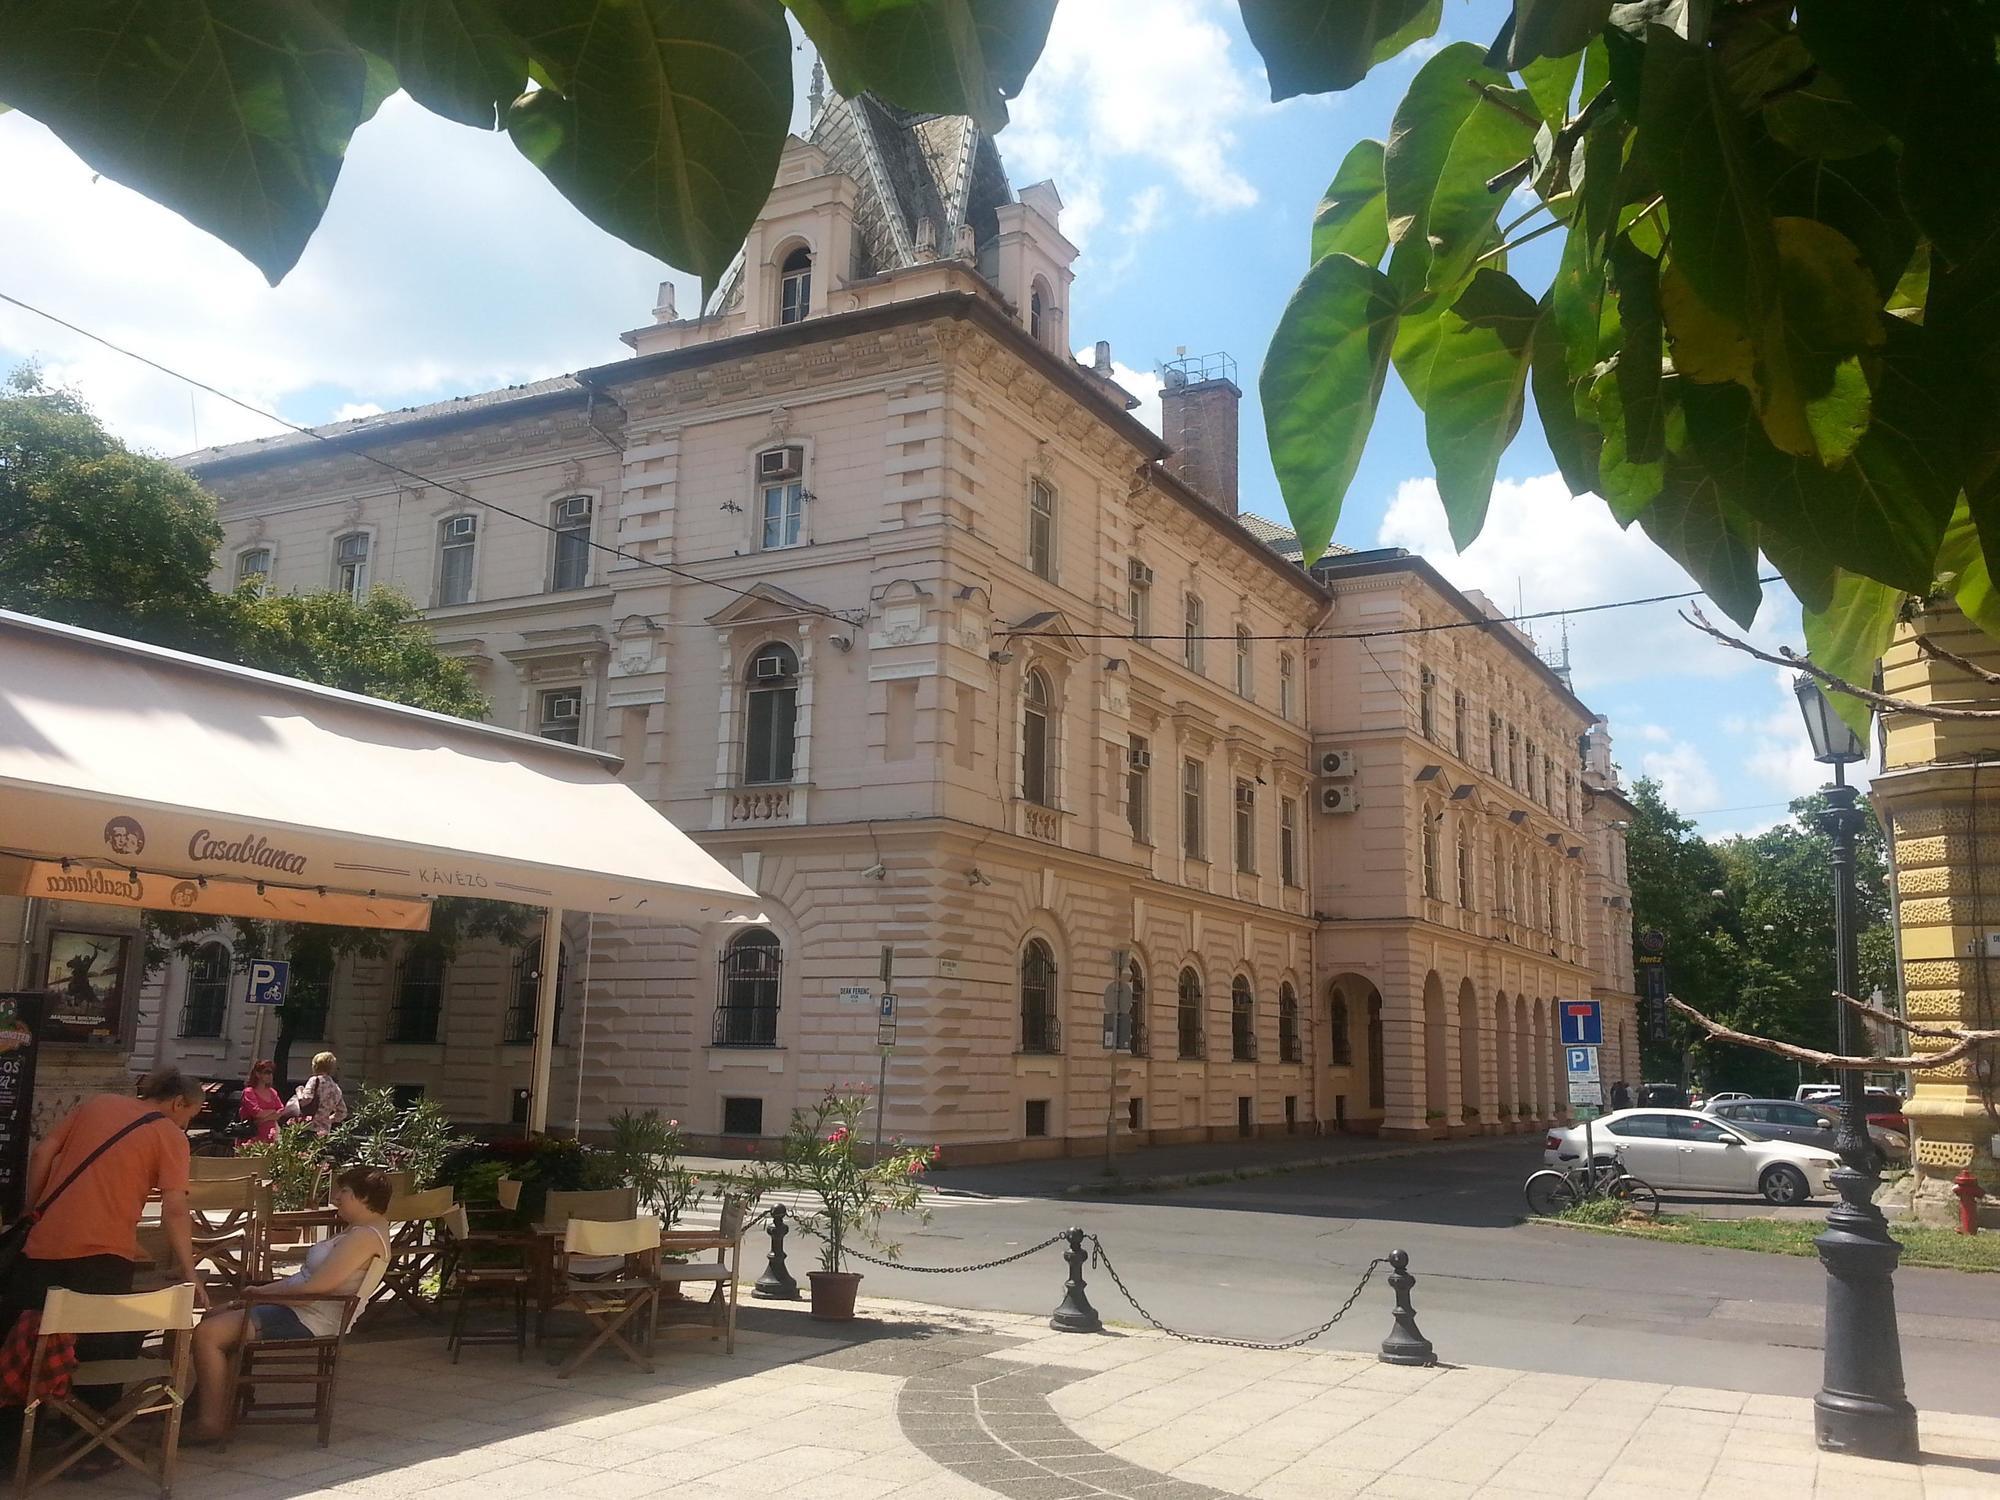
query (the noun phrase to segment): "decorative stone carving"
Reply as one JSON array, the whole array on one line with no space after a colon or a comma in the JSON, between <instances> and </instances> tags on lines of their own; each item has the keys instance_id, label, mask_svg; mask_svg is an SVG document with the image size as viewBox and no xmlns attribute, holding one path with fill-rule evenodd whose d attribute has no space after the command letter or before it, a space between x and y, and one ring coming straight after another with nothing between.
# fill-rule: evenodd
<instances>
[{"instance_id":1,"label":"decorative stone carving","mask_svg":"<svg viewBox=\"0 0 2000 1500\"><path fill-rule=\"evenodd\" d=\"M661 669L658 649L662 633L661 627L648 616L633 613L619 621L613 631L614 640L611 676L634 676Z\"/></svg>"},{"instance_id":2,"label":"decorative stone carving","mask_svg":"<svg viewBox=\"0 0 2000 1500\"><path fill-rule=\"evenodd\" d=\"M767 441L774 444L781 443L791 434L793 419L790 409L781 403L771 409L766 437Z\"/></svg>"},{"instance_id":3,"label":"decorative stone carving","mask_svg":"<svg viewBox=\"0 0 2000 1500\"><path fill-rule=\"evenodd\" d=\"M561 478L564 486L573 488L581 484L584 478L584 467L580 460L572 458L565 461L561 467Z\"/></svg>"}]
</instances>

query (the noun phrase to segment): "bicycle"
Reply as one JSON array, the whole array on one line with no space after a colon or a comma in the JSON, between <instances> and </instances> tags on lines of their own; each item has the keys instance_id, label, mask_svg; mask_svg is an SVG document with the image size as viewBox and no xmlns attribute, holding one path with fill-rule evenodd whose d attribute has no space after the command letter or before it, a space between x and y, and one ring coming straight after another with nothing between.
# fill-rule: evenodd
<instances>
[{"instance_id":1,"label":"bicycle","mask_svg":"<svg viewBox=\"0 0 2000 1500\"><path fill-rule=\"evenodd\" d=\"M1523 1189L1530 1212L1540 1216L1562 1213L1580 1203L1603 1197L1614 1199L1629 1210L1650 1217L1657 1216L1661 1203L1656 1189L1627 1170L1622 1151L1615 1151L1608 1157L1599 1156L1594 1162L1567 1168L1543 1168L1530 1175Z\"/></svg>"}]
</instances>

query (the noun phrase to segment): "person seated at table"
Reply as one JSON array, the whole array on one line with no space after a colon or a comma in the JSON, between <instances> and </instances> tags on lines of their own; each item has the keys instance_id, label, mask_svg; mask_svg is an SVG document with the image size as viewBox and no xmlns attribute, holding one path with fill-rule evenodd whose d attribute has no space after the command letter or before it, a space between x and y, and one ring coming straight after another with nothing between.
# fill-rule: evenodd
<instances>
[{"instance_id":1,"label":"person seated at table","mask_svg":"<svg viewBox=\"0 0 2000 1500\"><path fill-rule=\"evenodd\" d=\"M341 1300L357 1293L372 1263L391 1254L387 1213L392 1191L389 1177L378 1168L355 1165L334 1179L333 1205L346 1229L310 1247L301 1270L277 1281L244 1289L241 1305L212 1312L199 1324L194 1337L195 1417L187 1436L195 1441L216 1441L226 1433L230 1354L248 1321L252 1341L333 1337L339 1330L345 1307ZM323 1297L330 1300L296 1303L261 1300L274 1295L286 1297Z\"/></svg>"},{"instance_id":2,"label":"person seated at table","mask_svg":"<svg viewBox=\"0 0 2000 1500\"><path fill-rule=\"evenodd\" d=\"M252 1126L250 1138L241 1143L242 1147L275 1141L286 1102L274 1085L275 1069L272 1060L259 1060L251 1068L239 1105L240 1117Z\"/></svg>"}]
</instances>

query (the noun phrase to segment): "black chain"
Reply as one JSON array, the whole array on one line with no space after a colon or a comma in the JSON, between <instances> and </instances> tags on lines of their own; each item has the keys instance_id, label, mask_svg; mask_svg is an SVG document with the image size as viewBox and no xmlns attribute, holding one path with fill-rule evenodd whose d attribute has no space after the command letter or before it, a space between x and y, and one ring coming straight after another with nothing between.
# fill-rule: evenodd
<instances>
[{"instance_id":1,"label":"black chain","mask_svg":"<svg viewBox=\"0 0 2000 1500\"><path fill-rule=\"evenodd\" d=\"M848 1246L843 1246L841 1256L854 1258L866 1263L896 1270L942 1274L960 1274L990 1269L1023 1259L1064 1240L1066 1235L1059 1233L1025 1249L999 1258L965 1266L926 1266L873 1256ZM824 1243L826 1237L817 1230L802 1223L796 1223L790 1226Z\"/></svg>"},{"instance_id":2,"label":"black chain","mask_svg":"<svg viewBox=\"0 0 2000 1500\"><path fill-rule=\"evenodd\" d=\"M1268 1342L1191 1334L1172 1328L1154 1316L1129 1291L1097 1236L1091 1235L1092 1267L1101 1264L1125 1299L1152 1328L1171 1337L1190 1343L1262 1351L1281 1351L1299 1347L1316 1339L1327 1332L1351 1310L1377 1270L1388 1263L1387 1257L1379 1257L1370 1262L1350 1296L1329 1319L1309 1331L1280 1342Z\"/></svg>"}]
</instances>

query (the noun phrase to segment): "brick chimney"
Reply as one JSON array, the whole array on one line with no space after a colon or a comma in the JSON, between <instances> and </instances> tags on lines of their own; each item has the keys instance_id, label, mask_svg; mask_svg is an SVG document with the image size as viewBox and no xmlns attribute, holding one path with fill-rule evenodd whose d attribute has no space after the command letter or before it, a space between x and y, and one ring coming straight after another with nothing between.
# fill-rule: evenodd
<instances>
[{"instance_id":1,"label":"brick chimney","mask_svg":"<svg viewBox=\"0 0 2000 1500\"><path fill-rule=\"evenodd\" d=\"M1229 516L1238 514L1238 432L1241 391L1236 382L1237 365L1228 354L1188 357L1184 349L1162 369L1162 436L1170 451L1166 463L1168 470Z\"/></svg>"}]
</instances>

